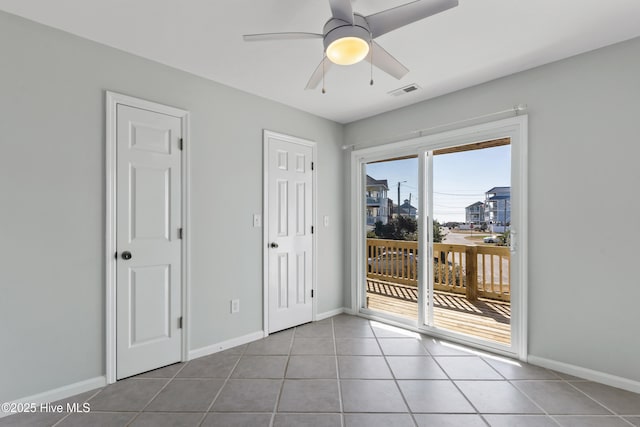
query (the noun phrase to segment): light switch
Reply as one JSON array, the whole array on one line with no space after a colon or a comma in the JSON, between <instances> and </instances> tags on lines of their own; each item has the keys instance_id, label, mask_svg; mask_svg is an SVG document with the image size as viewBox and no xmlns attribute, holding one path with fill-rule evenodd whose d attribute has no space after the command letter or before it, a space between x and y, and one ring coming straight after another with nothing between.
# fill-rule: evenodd
<instances>
[{"instance_id":1,"label":"light switch","mask_svg":"<svg viewBox=\"0 0 640 427\"><path fill-rule=\"evenodd\" d=\"M253 217L253 227L261 227L262 223L260 214L254 214Z\"/></svg>"},{"instance_id":2,"label":"light switch","mask_svg":"<svg viewBox=\"0 0 640 427\"><path fill-rule=\"evenodd\" d=\"M323 223L325 227L328 227L329 225L329 216L325 215L323 218Z\"/></svg>"}]
</instances>

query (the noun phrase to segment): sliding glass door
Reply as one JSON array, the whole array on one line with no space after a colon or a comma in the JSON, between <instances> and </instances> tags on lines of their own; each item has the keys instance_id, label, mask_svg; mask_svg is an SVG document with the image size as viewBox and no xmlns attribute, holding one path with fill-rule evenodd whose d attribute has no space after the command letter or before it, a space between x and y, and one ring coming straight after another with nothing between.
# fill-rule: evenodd
<instances>
[{"instance_id":1,"label":"sliding glass door","mask_svg":"<svg viewBox=\"0 0 640 427\"><path fill-rule=\"evenodd\" d=\"M517 356L524 355L526 279L524 272L524 256L516 252L515 235L524 236L523 195L526 161L522 118L515 118L512 126L495 131L460 133L459 138L428 137L363 151L353 158L352 166L359 172L356 196L361 202L355 218L362 226L356 238L359 268L357 275L357 310L365 315L385 319L435 335Z\"/></svg>"}]
</instances>

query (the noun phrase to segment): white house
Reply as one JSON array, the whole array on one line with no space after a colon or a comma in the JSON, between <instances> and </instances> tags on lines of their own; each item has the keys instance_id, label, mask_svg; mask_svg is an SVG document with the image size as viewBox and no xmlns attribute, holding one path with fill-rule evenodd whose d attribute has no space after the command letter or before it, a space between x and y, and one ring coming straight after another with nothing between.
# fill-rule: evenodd
<instances>
[{"instance_id":1,"label":"white house","mask_svg":"<svg viewBox=\"0 0 640 427\"><path fill-rule=\"evenodd\" d=\"M376 222L387 223L391 214L389 208L391 201L388 197L388 184L387 180L378 180L366 175L366 201L367 223L368 226L373 226Z\"/></svg>"},{"instance_id":2,"label":"white house","mask_svg":"<svg viewBox=\"0 0 640 427\"><path fill-rule=\"evenodd\" d=\"M505 226L509 224L511 220L511 187L494 187L485 193L484 212L484 220L491 224L497 224L503 226Z\"/></svg>"},{"instance_id":3,"label":"white house","mask_svg":"<svg viewBox=\"0 0 640 427\"><path fill-rule=\"evenodd\" d=\"M465 208L465 223L472 223L476 224L479 223L484 222L485 208L485 203L479 201L470 205Z\"/></svg>"}]
</instances>

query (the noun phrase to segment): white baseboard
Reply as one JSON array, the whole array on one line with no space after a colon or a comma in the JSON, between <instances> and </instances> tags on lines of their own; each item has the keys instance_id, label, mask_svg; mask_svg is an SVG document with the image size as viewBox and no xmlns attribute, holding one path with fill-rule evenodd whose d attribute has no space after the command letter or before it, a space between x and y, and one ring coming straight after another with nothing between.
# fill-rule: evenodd
<instances>
[{"instance_id":1,"label":"white baseboard","mask_svg":"<svg viewBox=\"0 0 640 427\"><path fill-rule=\"evenodd\" d=\"M10 403L35 403L37 404L53 402L95 389L106 386L107 382L105 376L100 376L71 384L47 391L15 400ZM4 412L0 411L0 418L11 415L13 413Z\"/></svg>"},{"instance_id":2,"label":"white baseboard","mask_svg":"<svg viewBox=\"0 0 640 427\"><path fill-rule=\"evenodd\" d=\"M529 363L581 378L637 393L640 393L640 382L629 379L582 367L553 360L531 355L527 359Z\"/></svg>"},{"instance_id":3,"label":"white baseboard","mask_svg":"<svg viewBox=\"0 0 640 427\"><path fill-rule=\"evenodd\" d=\"M344 307L346 308L343 308L343 313L351 315L357 315L358 313L358 311L353 309L348 308Z\"/></svg>"},{"instance_id":4,"label":"white baseboard","mask_svg":"<svg viewBox=\"0 0 640 427\"><path fill-rule=\"evenodd\" d=\"M188 356L189 360L213 354L236 346L245 344L265 337L264 331L257 331L252 333L242 336L218 343L190 351Z\"/></svg>"},{"instance_id":5,"label":"white baseboard","mask_svg":"<svg viewBox=\"0 0 640 427\"><path fill-rule=\"evenodd\" d=\"M341 314L345 312L345 308L340 308L336 309L321 313L317 314L316 315L316 321L324 320L325 319Z\"/></svg>"}]
</instances>

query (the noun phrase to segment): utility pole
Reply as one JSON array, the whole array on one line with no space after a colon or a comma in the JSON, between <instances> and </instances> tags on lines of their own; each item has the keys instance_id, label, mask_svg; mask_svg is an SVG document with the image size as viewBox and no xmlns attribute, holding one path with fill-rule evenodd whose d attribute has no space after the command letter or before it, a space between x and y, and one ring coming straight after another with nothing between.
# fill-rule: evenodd
<instances>
[{"instance_id":1,"label":"utility pole","mask_svg":"<svg viewBox=\"0 0 640 427\"><path fill-rule=\"evenodd\" d=\"M507 199L504 199L504 210L503 233L506 233L507 212Z\"/></svg>"},{"instance_id":2,"label":"utility pole","mask_svg":"<svg viewBox=\"0 0 640 427\"><path fill-rule=\"evenodd\" d=\"M402 181L398 182L397 192L398 200L397 205L397 209L398 217L400 217L400 204L401 206L400 199L400 193L401 183L405 183L408 181L404 180L406 181Z\"/></svg>"}]
</instances>

